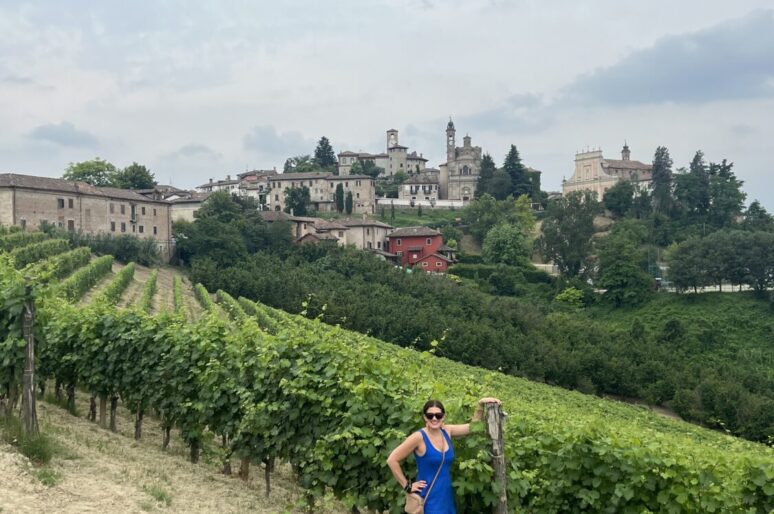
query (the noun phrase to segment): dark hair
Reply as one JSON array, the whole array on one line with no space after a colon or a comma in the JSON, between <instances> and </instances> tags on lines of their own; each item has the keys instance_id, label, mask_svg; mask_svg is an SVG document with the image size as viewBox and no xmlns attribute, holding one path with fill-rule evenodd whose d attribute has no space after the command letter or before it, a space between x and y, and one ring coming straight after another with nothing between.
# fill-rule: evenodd
<instances>
[{"instance_id":1,"label":"dark hair","mask_svg":"<svg viewBox=\"0 0 774 514\"><path fill-rule=\"evenodd\" d=\"M428 400L424 405L422 409L422 414L425 415L428 409L432 407L434 407L439 408L445 415L445 409L443 405L440 401L436 400Z\"/></svg>"}]
</instances>

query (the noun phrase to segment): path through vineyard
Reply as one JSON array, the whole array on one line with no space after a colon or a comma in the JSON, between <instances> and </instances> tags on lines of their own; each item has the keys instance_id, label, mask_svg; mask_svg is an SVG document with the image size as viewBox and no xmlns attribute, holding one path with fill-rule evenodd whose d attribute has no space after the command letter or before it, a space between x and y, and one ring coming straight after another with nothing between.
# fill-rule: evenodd
<instances>
[{"instance_id":1,"label":"path through vineyard","mask_svg":"<svg viewBox=\"0 0 774 514\"><path fill-rule=\"evenodd\" d=\"M205 456L197 466L185 461L187 451L178 437L173 437L168 455L160 450L162 435L157 422L147 417L140 444L134 442L131 416L124 408L119 408L119 434L113 434L80 417L74 417L60 408L40 401L39 410L43 431L53 437L62 449L49 467L61 475L60 481L52 487L44 486L34 475L36 469L9 446L0 444L0 513L19 513L55 512L68 514L113 512L136 513L151 511L176 513L279 513L302 496L302 491L293 482L291 470L281 466L273 476L271 498L265 499L262 468L253 466L251 480L247 483L219 474L212 456ZM153 498L153 491L163 491L172 499L168 507ZM314 510L320 513L344 513L349 511L339 505ZM78 406L79 412L86 412L88 397L79 391Z\"/></svg>"}]
</instances>

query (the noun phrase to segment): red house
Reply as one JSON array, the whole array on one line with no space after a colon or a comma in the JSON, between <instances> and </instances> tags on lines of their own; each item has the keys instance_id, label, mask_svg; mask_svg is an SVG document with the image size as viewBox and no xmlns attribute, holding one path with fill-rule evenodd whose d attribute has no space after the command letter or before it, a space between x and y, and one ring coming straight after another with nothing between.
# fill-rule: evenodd
<instances>
[{"instance_id":1,"label":"red house","mask_svg":"<svg viewBox=\"0 0 774 514\"><path fill-rule=\"evenodd\" d=\"M449 266L453 261L450 248L444 245L441 233L428 227L407 227L396 229L387 236L389 252L398 256L400 262L403 266L414 267L429 272L445 273Z\"/></svg>"}]
</instances>

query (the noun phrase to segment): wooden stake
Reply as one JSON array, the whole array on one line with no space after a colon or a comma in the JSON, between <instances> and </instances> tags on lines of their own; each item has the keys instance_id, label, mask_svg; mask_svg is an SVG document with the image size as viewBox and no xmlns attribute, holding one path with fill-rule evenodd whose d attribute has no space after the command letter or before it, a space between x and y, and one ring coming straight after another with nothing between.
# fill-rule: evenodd
<instances>
[{"instance_id":1,"label":"wooden stake","mask_svg":"<svg viewBox=\"0 0 774 514\"><path fill-rule=\"evenodd\" d=\"M26 341L25 358L23 377L22 406L22 427L24 435L35 437L39 435L39 427L37 418L36 407L35 384L34 378L35 368L34 356L35 346L33 330L35 306L31 296L31 288L27 285L27 297L29 298L24 305L23 334Z\"/></svg>"},{"instance_id":2,"label":"wooden stake","mask_svg":"<svg viewBox=\"0 0 774 514\"><path fill-rule=\"evenodd\" d=\"M486 413L487 433L492 443L492 466L494 470L494 480L499 486L500 492L498 501L492 511L495 514L507 514L507 471L504 451L503 420L504 416L502 410L501 405L494 403L489 403L485 405Z\"/></svg>"}]
</instances>

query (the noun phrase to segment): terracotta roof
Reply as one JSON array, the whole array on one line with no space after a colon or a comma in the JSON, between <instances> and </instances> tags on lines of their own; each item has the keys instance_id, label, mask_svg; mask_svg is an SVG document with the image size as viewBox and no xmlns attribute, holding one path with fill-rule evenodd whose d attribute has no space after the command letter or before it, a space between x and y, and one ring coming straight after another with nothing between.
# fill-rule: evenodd
<instances>
[{"instance_id":1,"label":"terracotta roof","mask_svg":"<svg viewBox=\"0 0 774 514\"><path fill-rule=\"evenodd\" d=\"M374 226L383 228L388 229L392 229L393 227L387 224L374 220L367 219L363 220L352 220L347 219L343 220L339 220L341 224L345 225L349 227L362 226Z\"/></svg>"},{"instance_id":2,"label":"terracotta roof","mask_svg":"<svg viewBox=\"0 0 774 514\"><path fill-rule=\"evenodd\" d=\"M436 253L428 255L427 255L420 258L416 261L417 263L427 259L430 257L436 257L442 260L452 263L453 261L447 257L443 255Z\"/></svg>"},{"instance_id":3,"label":"terracotta roof","mask_svg":"<svg viewBox=\"0 0 774 514\"><path fill-rule=\"evenodd\" d=\"M374 178L370 176L366 175L333 175L325 179L327 180L335 181L338 180L350 180L354 179L361 180L374 180Z\"/></svg>"},{"instance_id":4,"label":"terracotta roof","mask_svg":"<svg viewBox=\"0 0 774 514\"><path fill-rule=\"evenodd\" d=\"M422 226L418 227L407 227L399 228L395 230L387 236L388 238L399 237L429 237L442 235L438 231L428 227Z\"/></svg>"},{"instance_id":5,"label":"terracotta roof","mask_svg":"<svg viewBox=\"0 0 774 514\"><path fill-rule=\"evenodd\" d=\"M438 251L441 252L452 252L456 251L452 248L444 244L438 248Z\"/></svg>"},{"instance_id":6,"label":"terracotta roof","mask_svg":"<svg viewBox=\"0 0 774 514\"><path fill-rule=\"evenodd\" d=\"M357 156L362 154L360 154L355 152L349 151L339 152L338 156Z\"/></svg>"},{"instance_id":7,"label":"terracotta roof","mask_svg":"<svg viewBox=\"0 0 774 514\"><path fill-rule=\"evenodd\" d=\"M182 203L191 203L204 202L212 193L194 193L187 197L179 198L168 201L175 204Z\"/></svg>"},{"instance_id":8,"label":"terracotta roof","mask_svg":"<svg viewBox=\"0 0 774 514\"><path fill-rule=\"evenodd\" d=\"M603 159L601 162L603 167L607 167L611 168L622 169L650 170L652 169L652 165L645 164L639 161L633 160L621 160Z\"/></svg>"},{"instance_id":9,"label":"terracotta roof","mask_svg":"<svg viewBox=\"0 0 774 514\"><path fill-rule=\"evenodd\" d=\"M297 173L290 172L286 173L280 173L273 177L272 176L272 180L282 180L286 181L293 180L324 179L330 176L333 176L333 174L329 172L309 172Z\"/></svg>"},{"instance_id":10,"label":"terracotta roof","mask_svg":"<svg viewBox=\"0 0 774 514\"><path fill-rule=\"evenodd\" d=\"M316 219L313 223L316 230L345 230L349 228L342 224L332 221L325 220L321 219Z\"/></svg>"},{"instance_id":11,"label":"terracotta roof","mask_svg":"<svg viewBox=\"0 0 774 514\"><path fill-rule=\"evenodd\" d=\"M439 184L439 178L433 174L429 174L421 173L418 175L413 175L403 183L405 184Z\"/></svg>"},{"instance_id":12,"label":"terracotta roof","mask_svg":"<svg viewBox=\"0 0 774 514\"><path fill-rule=\"evenodd\" d=\"M314 238L320 240L325 240L338 241L337 237L331 234L327 233L308 233L296 239L296 242L299 242L308 239Z\"/></svg>"},{"instance_id":13,"label":"terracotta roof","mask_svg":"<svg viewBox=\"0 0 774 514\"><path fill-rule=\"evenodd\" d=\"M108 187L96 187L84 182L70 181L62 179L6 173L0 175L0 187L15 187L73 194L81 194L142 202L149 202L165 204L169 202L161 200L154 200L131 190Z\"/></svg>"}]
</instances>

